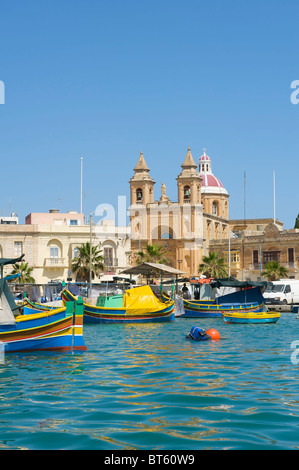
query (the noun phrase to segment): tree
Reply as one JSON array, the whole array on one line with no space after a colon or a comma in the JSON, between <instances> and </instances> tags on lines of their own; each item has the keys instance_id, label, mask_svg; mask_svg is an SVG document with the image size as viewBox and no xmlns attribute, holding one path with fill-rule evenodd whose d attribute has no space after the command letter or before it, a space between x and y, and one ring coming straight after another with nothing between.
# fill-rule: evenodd
<instances>
[{"instance_id":1,"label":"tree","mask_svg":"<svg viewBox=\"0 0 299 470\"><path fill-rule=\"evenodd\" d=\"M198 272L204 274L208 278L212 277L215 278L222 278L228 276L227 270L228 266L225 263L224 258L221 258L218 252L212 252L207 256L203 256L202 262L199 266Z\"/></svg>"},{"instance_id":2,"label":"tree","mask_svg":"<svg viewBox=\"0 0 299 470\"><path fill-rule=\"evenodd\" d=\"M31 274L34 268L29 266L27 262L22 261L21 263L17 263L13 265L13 269L11 273L12 274L20 274L20 275L16 280L19 284L34 283L35 283L35 279L31 276Z\"/></svg>"},{"instance_id":3,"label":"tree","mask_svg":"<svg viewBox=\"0 0 299 470\"><path fill-rule=\"evenodd\" d=\"M264 277L270 281L274 281L287 276L288 274L288 270L284 267L281 265L279 261L269 261L269 262L265 264L264 269L265 269L262 273L263 277Z\"/></svg>"},{"instance_id":4,"label":"tree","mask_svg":"<svg viewBox=\"0 0 299 470\"><path fill-rule=\"evenodd\" d=\"M158 247L154 242L153 244L147 243L145 247L145 251L142 251L138 252L138 258L136 262L139 264L145 262L149 262L161 264L167 264L169 263L166 257L164 256L167 251L162 248L164 247Z\"/></svg>"},{"instance_id":5,"label":"tree","mask_svg":"<svg viewBox=\"0 0 299 470\"><path fill-rule=\"evenodd\" d=\"M297 229L298 228L299 230L299 214L298 214L295 221L295 225L294 228Z\"/></svg>"},{"instance_id":6,"label":"tree","mask_svg":"<svg viewBox=\"0 0 299 470\"><path fill-rule=\"evenodd\" d=\"M72 271L76 274L76 279L82 281L88 281L90 274L90 242L85 243L77 247L79 253L77 257L73 259L71 267ZM97 246L92 246L91 261L92 280L96 276L100 275L101 271L103 271L105 267L103 261L102 250Z\"/></svg>"}]
</instances>

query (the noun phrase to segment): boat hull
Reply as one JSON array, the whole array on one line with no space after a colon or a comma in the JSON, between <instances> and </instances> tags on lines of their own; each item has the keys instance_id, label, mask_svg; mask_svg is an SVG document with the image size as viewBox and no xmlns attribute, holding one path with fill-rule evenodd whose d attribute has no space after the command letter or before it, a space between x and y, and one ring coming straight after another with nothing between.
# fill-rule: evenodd
<instances>
[{"instance_id":1,"label":"boat hull","mask_svg":"<svg viewBox=\"0 0 299 470\"><path fill-rule=\"evenodd\" d=\"M132 313L128 313L125 308L121 308L115 309L95 306L84 303L84 315L83 319L84 323L136 323L169 322L175 320L175 306L174 302L168 302L164 309L154 312ZM64 302L76 299L67 289L62 292L62 299Z\"/></svg>"},{"instance_id":2,"label":"boat hull","mask_svg":"<svg viewBox=\"0 0 299 470\"><path fill-rule=\"evenodd\" d=\"M210 303L204 304L200 303L190 302L184 300L184 304L185 312L181 317L204 318L222 318L224 311L233 312L241 312L245 313L256 312L262 312L264 308L264 304L252 304L248 305L244 304L240 305L240 304L231 305L229 308L223 305L217 305Z\"/></svg>"},{"instance_id":3,"label":"boat hull","mask_svg":"<svg viewBox=\"0 0 299 470\"><path fill-rule=\"evenodd\" d=\"M31 351L68 351L85 350L87 349L83 339L83 304L81 311L72 304L66 307L47 312L36 312L31 315L21 315L16 318L15 324L11 325L0 325L0 343L5 353Z\"/></svg>"},{"instance_id":4,"label":"boat hull","mask_svg":"<svg viewBox=\"0 0 299 470\"><path fill-rule=\"evenodd\" d=\"M242 313L223 314L223 319L225 323L249 323L253 324L272 323L276 323L280 317L280 313L276 312L256 312L258 313L240 314Z\"/></svg>"}]
</instances>

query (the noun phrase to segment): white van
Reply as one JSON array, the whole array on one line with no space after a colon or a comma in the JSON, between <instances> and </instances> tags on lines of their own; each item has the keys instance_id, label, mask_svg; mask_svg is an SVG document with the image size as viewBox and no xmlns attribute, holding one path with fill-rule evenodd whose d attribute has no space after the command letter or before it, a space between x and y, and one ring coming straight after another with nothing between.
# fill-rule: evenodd
<instances>
[{"instance_id":1,"label":"white van","mask_svg":"<svg viewBox=\"0 0 299 470\"><path fill-rule=\"evenodd\" d=\"M299 304L299 280L289 279L282 279L278 281L272 281L272 286L270 285L268 286L263 295L265 299L266 304Z\"/></svg>"}]
</instances>

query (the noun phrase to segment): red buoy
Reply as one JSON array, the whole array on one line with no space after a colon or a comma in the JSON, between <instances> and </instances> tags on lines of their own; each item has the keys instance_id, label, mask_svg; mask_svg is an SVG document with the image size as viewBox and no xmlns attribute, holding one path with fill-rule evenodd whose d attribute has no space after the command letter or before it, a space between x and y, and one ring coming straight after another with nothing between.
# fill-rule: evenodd
<instances>
[{"instance_id":1,"label":"red buoy","mask_svg":"<svg viewBox=\"0 0 299 470\"><path fill-rule=\"evenodd\" d=\"M211 339L216 341L220 340L220 333L215 329L212 328L208 330L207 329L206 334L208 334L211 338Z\"/></svg>"}]
</instances>

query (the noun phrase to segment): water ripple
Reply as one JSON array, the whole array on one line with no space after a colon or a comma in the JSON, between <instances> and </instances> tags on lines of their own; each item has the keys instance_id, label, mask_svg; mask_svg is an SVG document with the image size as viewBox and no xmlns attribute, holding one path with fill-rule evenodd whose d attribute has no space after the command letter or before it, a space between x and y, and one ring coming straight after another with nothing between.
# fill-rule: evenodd
<instances>
[{"instance_id":1,"label":"water ripple","mask_svg":"<svg viewBox=\"0 0 299 470\"><path fill-rule=\"evenodd\" d=\"M83 329L88 350L85 354L55 354L51 353L7 355L4 364L0 364L0 449L7 449L195 449L297 449L299 405L298 392L299 379L298 366L292 364L290 344L299 337L299 323L292 314L283 314L277 325L225 325L221 319L191 321L182 318L170 324L126 325L88 325ZM194 323L204 328L215 327L221 332L221 342L194 343L184 338Z\"/></svg>"}]
</instances>

